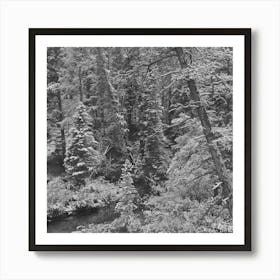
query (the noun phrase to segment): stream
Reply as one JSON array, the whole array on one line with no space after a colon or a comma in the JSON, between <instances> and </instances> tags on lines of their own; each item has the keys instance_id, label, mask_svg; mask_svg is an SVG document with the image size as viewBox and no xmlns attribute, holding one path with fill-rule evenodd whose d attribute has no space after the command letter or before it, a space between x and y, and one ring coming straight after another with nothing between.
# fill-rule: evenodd
<instances>
[{"instance_id":1,"label":"stream","mask_svg":"<svg viewBox=\"0 0 280 280\"><path fill-rule=\"evenodd\" d=\"M70 233L76 230L77 227L83 225L81 226L86 226L90 224L98 224L113 220L117 217L116 216L113 211L114 210L109 207L105 208L102 208L93 210L93 212L84 214L79 214L73 215L56 220L48 223L47 228L47 232L50 233Z\"/></svg>"}]
</instances>

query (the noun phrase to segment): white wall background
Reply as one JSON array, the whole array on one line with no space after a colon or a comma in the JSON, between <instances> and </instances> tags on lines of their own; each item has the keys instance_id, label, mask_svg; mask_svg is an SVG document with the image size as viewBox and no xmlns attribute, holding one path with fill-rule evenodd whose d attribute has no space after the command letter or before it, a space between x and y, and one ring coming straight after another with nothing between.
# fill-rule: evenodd
<instances>
[{"instance_id":1,"label":"white wall background","mask_svg":"<svg viewBox=\"0 0 280 280\"><path fill-rule=\"evenodd\" d=\"M279 162L280 128L279 68L280 36L280 1L273 0L214 1L210 0L182 1L109 1L26 1L0 0L1 70L1 103L1 148L0 237L0 279L26 279L30 280L49 279L128 279L241 279L280 280L280 191L280 166ZM249 27L253 28L252 98L253 120L253 185L253 252L93 252L28 252L28 31L29 27L85 27L92 28L151 27L158 28L171 27L176 28L207 27Z\"/></svg>"}]
</instances>

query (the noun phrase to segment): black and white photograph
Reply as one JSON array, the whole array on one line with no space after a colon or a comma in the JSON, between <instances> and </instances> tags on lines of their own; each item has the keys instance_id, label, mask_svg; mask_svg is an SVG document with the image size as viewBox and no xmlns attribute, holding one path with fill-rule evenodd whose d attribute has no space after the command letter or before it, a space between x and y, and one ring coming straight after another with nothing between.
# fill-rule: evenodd
<instances>
[{"instance_id":1,"label":"black and white photograph","mask_svg":"<svg viewBox=\"0 0 280 280\"><path fill-rule=\"evenodd\" d=\"M52 242L56 236L69 244L71 235L90 244L87 237L104 246L107 236L109 245L121 235L121 240L126 239L128 243L120 241L115 244L138 244L141 235L144 239L139 244L154 244L146 239L159 240L157 244L169 244L171 239L178 238L178 244L189 245L182 240L193 237L195 241L188 244L199 244L199 237L203 238L202 244L206 245L209 235L209 244L222 240L219 244L236 245L240 243L227 241L235 233L241 234L241 246L244 245L245 193L244 124L245 120L244 99L245 76L244 60L245 54L244 39L239 48L226 42L238 34L229 36L220 35L214 45L209 35L202 43L192 39L184 44L183 36L173 43L163 37L159 44L155 44L156 36L149 43L149 37L136 46L114 44L114 40L107 44L99 37L83 36L85 40L93 37L93 45L78 39L64 42L63 35L53 45L49 40L51 36L46 37L43 49L36 45L36 71L42 70L36 79L36 145L36 165L43 161L44 176L36 176L36 199L45 202L45 207L36 201L36 209L41 206L39 226L43 225L44 233ZM44 54L44 59L40 59L40 53ZM94 237L101 236L100 242ZM39 139L38 133L45 136Z\"/></svg>"},{"instance_id":2,"label":"black and white photograph","mask_svg":"<svg viewBox=\"0 0 280 280\"><path fill-rule=\"evenodd\" d=\"M50 47L47 51L48 86L47 91L48 179L47 183L48 207L48 232L143 232L232 232L232 86L233 82L232 69L232 47L212 48L70 48Z\"/></svg>"},{"instance_id":3,"label":"black and white photograph","mask_svg":"<svg viewBox=\"0 0 280 280\"><path fill-rule=\"evenodd\" d=\"M0 0L0 155L0 279L27 280L269 280L280 280L279 260L280 210L280 52L280 0L245 0L241 1L191 0L121 0L89 1L83 0L31 1Z\"/></svg>"}]
</instances>

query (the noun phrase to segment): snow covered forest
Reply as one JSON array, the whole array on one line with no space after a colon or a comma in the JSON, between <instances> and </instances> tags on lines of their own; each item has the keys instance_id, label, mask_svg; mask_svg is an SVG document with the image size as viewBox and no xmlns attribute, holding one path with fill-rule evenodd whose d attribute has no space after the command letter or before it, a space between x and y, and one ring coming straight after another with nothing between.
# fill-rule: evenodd
<instances>
[{"instance_id":1,"label":"snow covered forest","mask_svg":"<svg viewBox=\"0 0 280 280\"><path fill-rule=\"evenodd\" d=\"M200 47L173 48L167 47L124 47L120 48L106 47L101 48L87 47L76 48L48 47L47 54L47 138L48 155L47 206L48 232L73 232L94 233L98 232L127 233L156 233L161 232L184 233L218 233L233 232L232 221L232 128L233 49L229 47L204 48Z\"/></svg>"}]
</instances>

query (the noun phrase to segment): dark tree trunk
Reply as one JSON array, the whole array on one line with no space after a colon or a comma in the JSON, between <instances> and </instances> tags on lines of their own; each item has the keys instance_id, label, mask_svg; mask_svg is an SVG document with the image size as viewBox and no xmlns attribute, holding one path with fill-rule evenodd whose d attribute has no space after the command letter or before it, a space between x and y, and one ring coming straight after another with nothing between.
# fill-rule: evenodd
<instances>
[{"instance_id":1,"label":"dark tree trunk","mask_svg":"<svg viewBox=\"0 0 280 280\"><path fill-rule=\"evenodd\" d=\"M198 90L197 89L196 83L194 79L187 79L187 84L190 91L190 96L197 106L196 110L199 117L208 146L213 161L219 178L222 183L223 197L227 198L227 205L230 213L232 216L232 186L231 181L226 168L223 161L222 156L214 140L214 136L212 132L211 124L204 106L202 106ZM185 59L184 53L182 48L175 48L177 55L181 68L184 69L188 67L187 61Z\"/></svg>"},{"instance_id":2,"label":"dark tree trunk","mask_svg":"<svg viewBox=\"0 0 280 280\"><path fill-rule=\"evenodd\" d=\"M127 96L126 105L125 103L127 111L126 116L128 128L130 129L132 125L132 118L133 106L135 102L135 101L132 96L133 94L132 90L130 87L127 92Z\"/></svg>"},{"instance_id":3,"label":"dark tree trunk","mask_svg":"<svg viewBox=\"0 0 280 280\"><path fill-rule=\"evenodd\" d=\"M79 69L79 75L78 73L79 79L79 87L80 101L83 102L83 98L82 85L81 69L81 68L80 66Z\"/></svg>"},{"instance_id":4,"label":"dark tree trunk","mask_svg":"<svg viewBox=\"0 0 280 280\"><path fill-rule=\"evenodd\" d=\"M61 123L62 122L64 118L62 105L61 94L60 90L58 90L57 94L58 104L58 108L60 113L59 117L60 125L61 141L62 155L62 156L63 162L65 157L66 152L66 148L65 133L64 129Z\"/></svg>"},{"instance_id":5,"label":"dark tree trunk","mask_svg":"<svg viewBox=\"0 0 280 280\"><path fill-rule=\"evenodd\" d=\"M213 97L215 93L215 88L213 76L211 76L211 96Z\"/></svg>"},{"instance_id":6,"label":"dark tree trunk","mask_svg":"<svg viewBox=\"0 0 280 280\"><path fill-rule=\"evenodd\" d=\"M98 111L98 115L100 118L100 126L102 134L103 137L105 134L105 114L104 110L105 100L106 97L104 91L105 93L105 79L104 64L102 56L102 53L100 48L97 48L97 74L98 78L97 89L98 100L97 101Z\"/></svg>"}]
</instances>

